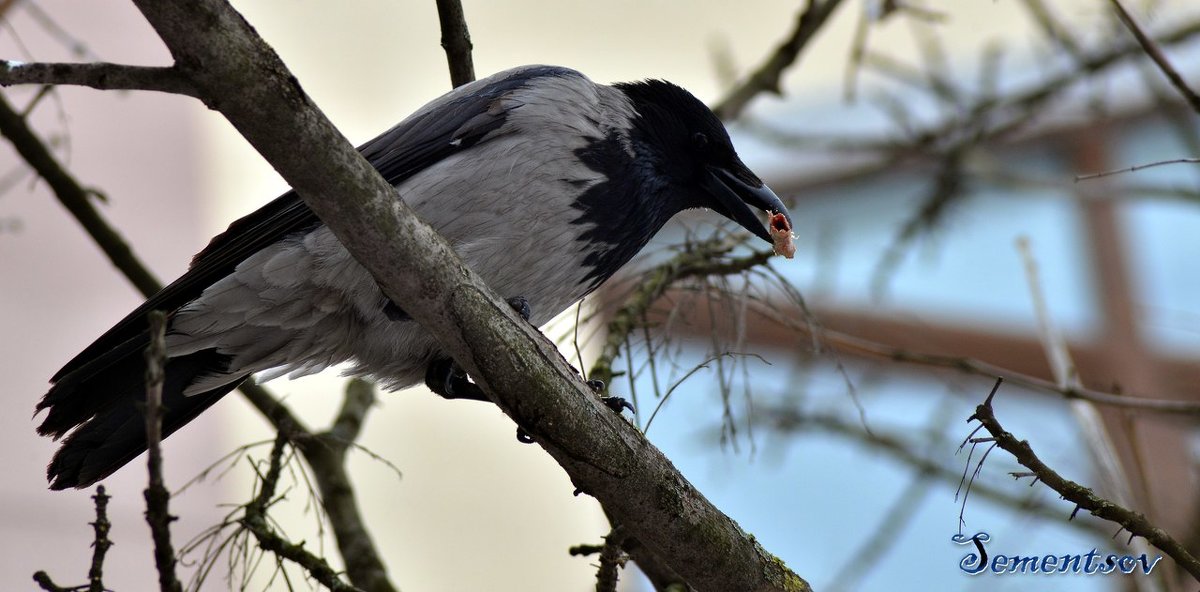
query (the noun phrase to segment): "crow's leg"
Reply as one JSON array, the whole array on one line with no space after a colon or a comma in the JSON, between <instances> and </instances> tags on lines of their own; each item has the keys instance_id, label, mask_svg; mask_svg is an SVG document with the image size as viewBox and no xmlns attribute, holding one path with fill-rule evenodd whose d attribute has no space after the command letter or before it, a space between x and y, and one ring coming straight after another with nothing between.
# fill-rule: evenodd
<instances>
[{"instance_id":1,"label":"crow's leg","mask_svg":"<svg viewBox=\"0 0 1200 592\"><path fill-rule=\"evenodd\" d=\"M425 378L426 386L436 394L447 399L459 399L485 401L491 401L480 388L469 380L467 373L451 358L438 358L428 366ZM526 298L517 296L506 301L521 318L528 322L531 314L531 308ZM524 443L530 443L534 441L522 428L518 427L517 432L517 439Z\"/></svg>"},{"instance_id":2,"label":"crow's leg","mask_svg":"<svg viewBox=\"0 0 1200 592\"><path fill-rule=\"evenodd\" d=\"M622 413L625 408L632 412L636 413L634 406L623 397L615 396L608 396L604 395L606 386L604 381L597 379L587 380L587 384L601 400L601 402L618 414Z\"/></svg>"},{"instance_id":3,"label":"crow's leg","mask_svg":"<svg viewBox=\"0 0 1200 592\"><path fill-rule=\"evenodd\" d=\"M429 365L426 372L425 381L428 388L436 394L447 399L459 399L485 401L490 401L480 388L470 381L465 371L451 358L438 358Z\"/></svg>"},{"instance_id":4,"label":"crow's leg","mask_svg":"<svg viewBox=\"0 0 1200 592\"><path fill-rule=\"evenodd\" d=\"M519 296L505 300L512 308L524 321L528 322L531 315L531 308L529 303L526 298Z\"/></svg>"}]
</instances>

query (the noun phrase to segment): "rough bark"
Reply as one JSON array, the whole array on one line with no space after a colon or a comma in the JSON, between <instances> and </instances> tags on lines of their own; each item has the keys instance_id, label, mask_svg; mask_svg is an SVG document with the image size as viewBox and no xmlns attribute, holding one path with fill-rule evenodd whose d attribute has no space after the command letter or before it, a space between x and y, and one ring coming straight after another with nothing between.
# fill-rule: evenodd
<instances>
[{"instance_id":1,"label":"rough bark","mask_svg":"<svg viewBox=\"0 0 1200 592\"><path fill-rule=\"evenodd\" d=\"M534 437L565 469L580 489L594 496L640 540L699 590L808 590L807 584L704 498L635 428L600 404L549 342L522 320L457 258L440 236L414 216L390 187L316 108L278 58L236 11L220 0L181 2L134 0L173 54L177 68L195 84L204 103L225 115L244 137L272 164L378 282L385 293L431 332L506 413Z\"/></svg>"}]
</instances>

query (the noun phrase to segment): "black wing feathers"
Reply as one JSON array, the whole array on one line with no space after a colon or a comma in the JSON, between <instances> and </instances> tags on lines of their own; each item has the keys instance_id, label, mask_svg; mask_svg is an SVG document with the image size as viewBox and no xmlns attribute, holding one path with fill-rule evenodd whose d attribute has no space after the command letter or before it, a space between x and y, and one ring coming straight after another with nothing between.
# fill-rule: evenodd
<instances>
[{"instance_id":1,"label":"black wing feathers","mask_svg":"<svg viewBox=\"0 0 1200 592\"><path fill-rule=\"evenodd\" d=\"M252 254L294 233L311 231L321 222L291 190L260 209L234 222L227 230L213 239L193 260L187 273L158 292L71 360L52 379L53 386L36 407L50 410L37 431L57 438L69 434L47 470L54 488L83 487L107 476L145 450L144 429L137 406L144 393L142 353L148 343L147 312L158 309L172 314L228 274ZM358 149L392 185L398 185L422 170L456 152L469 148L505 124L508 109L520 106L502 97L542 76L580 76L572 70L536 65L461 87ZM181 427L237 386L237 382L185 397L182 392L199 376L227 370L228 357L208 350L169 360L164 388L164 436Z\"/></svg>"},{"instance_id":2,"label":"black wing feathers","mask_svg":"<svg viewBox=\"0 0 1200 592\"><path fill-rule=\"evenodd\" d=\"M218 235L194 258L188 271L128 315L64 366L51 380L56 382L90 362L105 357L105 352L143 334L147 328L146 315L151 310L173 311L197 297L208 287L234 270L238 264L259 250L295 232L308 231L321 223L294 191L289 191L260 209L232 223L226 231ZM498 80L451 99L436 108L416 115L357 148L390 184L398 185L420 171L454 153L470 147L503 124L506 112L498 106L501 97L539 77L551 75L567 75L573 71L560 68L542 66L523 69L519 75Z\"/></svg>"}]
</instances>

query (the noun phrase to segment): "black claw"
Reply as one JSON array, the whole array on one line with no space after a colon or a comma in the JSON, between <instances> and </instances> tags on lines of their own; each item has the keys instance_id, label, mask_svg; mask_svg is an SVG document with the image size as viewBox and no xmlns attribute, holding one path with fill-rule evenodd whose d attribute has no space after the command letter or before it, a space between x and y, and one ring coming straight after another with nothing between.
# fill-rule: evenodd
<instances>
[{"instance_id":1,"label":"black claw","mask_svg":"<svg viewBox=\"0 0 1200 592\"><path fill-rule=\"evenodd\" d=\"M507 299L507 302L518 314L524 320L528 322L531 315L531 308L527 299L520 296Z\"/></svg>"},{"instance_id":2,"label":"black claw","mask_svg":"<svg viewBox=\"0 0 1200 592\"><path fill-rule=\"evenodd\" d=\"M442 358L431 363L427 369L425 380L427 387L436 394L447 399L460 399L490 401L480 388L470 381L466 373L451 358Z\"/></svg>"},{"instance_id":3,"label":"black claw","mask_svg":"<svg viewBox=\"0 0 1200 592\"><path fill-rule=\"evenodd\" d=\"M624 409L628 409L631 412L636 413L634 406L624 398L616 396L611 396L607 397L601 397L601 401L608 407L620 415Z\"/></svg>"}]
</instances>

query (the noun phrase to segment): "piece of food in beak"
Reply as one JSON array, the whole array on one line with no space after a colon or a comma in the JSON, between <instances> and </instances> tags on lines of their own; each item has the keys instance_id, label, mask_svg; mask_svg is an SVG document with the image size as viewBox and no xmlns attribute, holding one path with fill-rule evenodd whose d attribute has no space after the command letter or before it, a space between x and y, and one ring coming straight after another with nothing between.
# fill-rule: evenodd
<instances>
[{"instance_id":1,"label":"piece of food in beak","mask_svg":"<svg viewBox=\"0 0 1200 592\"><path fill-rule=\"evenodd\" d=\"M768 222L769 232L773 242L774 253L783 256L788 259L792 259L795 253L794 235L787 217L781 213L772 213Z\"/></svg>"}]
</instances>

